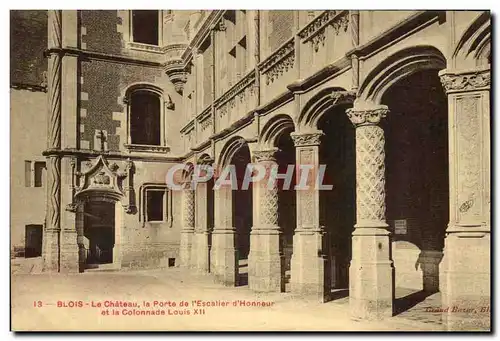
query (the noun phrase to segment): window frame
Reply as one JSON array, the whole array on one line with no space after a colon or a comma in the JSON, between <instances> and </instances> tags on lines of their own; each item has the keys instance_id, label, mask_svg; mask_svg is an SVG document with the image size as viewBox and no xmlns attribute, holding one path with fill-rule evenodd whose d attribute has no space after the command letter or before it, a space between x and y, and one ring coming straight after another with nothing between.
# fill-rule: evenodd
<instances>
[{"instance_id":1,"label":"window frame","mask_svg":"<svg viewBox=\"0 0 500 341\"><path fill-rule=\"evenodd\" d=\"M138 42L134 41L134 37L133 32L134 34L133 23L133 10L129 10L128 13L129 24L128 31L128 37L127 46L129 49L142 51L145 52L159 53L163 53L163 10L158 10L158 44L156 45Z\"/></svg>"},{"instance_id":2,"label":"window frame","mask_svg":"<svg viewBox=\"0 0 500 341\"><path fill-rule=\"evenodd\" d=\"M162 153L169 152L170 148L167 143L167 123L166 109L173 109L173 103L171 103L170 97L163 94L163 91L155 85L144 83L140 83L127 87L123 101L125 105L126 115L126 133L126 142L123 146L130 151L134 151L157 152ZM158 145L140 144L132 143L132 135L131 131L132 117L132 100L133 94L139 92L150 93L158 97L160 102L160 144ZM166 96L168 101L164 100Z\"/></svg>"},{"instance_id":3,"label":"window frame","mask_svg":"<svg viewBox=\"0 0 500 341\"><path fill-rule=\"evenodd\" d=\"M168 228L172 228L173 220L173 205L172 190L168 188L167 184L155 183L145 183L140 187L139 194L139 221L142 222L142 226L145 227L146 224L169 224ZM147 196L150 191L164 191L162 209L163 207L163 220L154 220L150 221L148 218L148 203Z\"/></svg>"}]
</instances>

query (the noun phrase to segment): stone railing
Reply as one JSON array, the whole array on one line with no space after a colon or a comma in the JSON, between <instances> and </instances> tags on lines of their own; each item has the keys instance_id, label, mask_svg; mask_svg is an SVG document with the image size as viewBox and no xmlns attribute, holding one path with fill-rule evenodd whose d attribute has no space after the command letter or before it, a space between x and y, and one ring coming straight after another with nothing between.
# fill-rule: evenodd
<instances>
[{"instance_id":1,"label":"stone railing","mask_svg":"<svg viewBox=\"0 0 500 341\"><path fill-rule=\"evenodd\" d=\"M272 83L285 73L294 68L295 58L295 41L293 36L283 44L267 58L259 64L259 68L261 73L265 78L266 85Z\"/></svg>"}]
</instances>

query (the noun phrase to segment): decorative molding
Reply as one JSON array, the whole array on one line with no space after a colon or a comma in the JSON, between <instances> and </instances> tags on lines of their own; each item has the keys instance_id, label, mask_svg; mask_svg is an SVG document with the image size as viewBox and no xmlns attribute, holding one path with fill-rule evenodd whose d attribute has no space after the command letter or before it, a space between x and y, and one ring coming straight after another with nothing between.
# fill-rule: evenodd
<instances>
[{"instance_id":1,"label":"decorative molding","mask_svg":"<svg viewBox=\"0 0 500 341\"><path fill-rule=\"evenodd\" d=\"M460 92L481 90L490 88L491 76L489 67L488 69L459 72L449 71L445 70L442 72L440 72L440 77L442 85L446 92Z\"/></svg>"},{"instance_id":2,"label":"decorative molding","mask_svg":"<svg viewBox=\"0 0 500 341\"><path fill-rule=\"evenodd\" d=\"M166 146L145 145L137 144L124 144L124 147L130 151L141 152L163 153L167 153L170 151L170 147Z\"/></svg>"},{"instance_id":3,"label":"decorative molding","mask_svg":"<svg viewBox=\"0 0 500 341\"><path fill-rule=\"evenodd\" d=\"M351 121L355 127L367 125L376 125L380 123L381 119L387 117L385 116L389 113L389 109L385 106L381 106L373 109L365 109L359 110L355 108L351 108L346 111L348 117Z\"/></svg>"},{"instance_id":4,"label":"decorative molding","mask_svg":"<svg viewBox=\"0 0 500 341\"><path fill-rule=\"evenodd\" d=\"M320 131L315 132L298 134L300 133L291 133L290 135L294 143L295 147L311 146L320 145L322 136L324 135L324 133Z\"/></svg>"},{"instance_id":5,"label":"decorative molding","mask_svg":"<svg viewBox=\"0 0 500 341\"><path fill-rule=\"evenodd\" d=\"M127 42L127 47L133 50L135 50L153 53L159 54L163 54L164 52L163 48L157 45L146 44L137 42Z\"/></svg>"},{"instance_id":6,"label":"decorative molding","mask_svg":"<svg viewBox=\"0 0 500 341\"><path fill-rule=\"evenodd\" d=\"M266 84L269 84L273 82L277 79L283 74L287 72L294 67L295 59L295 42L294 37L292 37L261 63L260 62L259 69L261 70L261 74L265 75L266 79Z\"/></svg>"},{"instance_id":7,"label":"decorative molding","mask_svg":"<svg viewBox=\"0 0 500 341\"><path fill-rule=\"evenodd\" d=\"M227 91L223 94L217 99L215 101L216 106L221 106L223 105L250 86L255 82L255 70L251 70L248 74L243 77L233 86Z\"/></svg>"},{"instance_id":8,"label":"decorative molding","mask_svg":"<svg viewBox=\"0 0 500 341\"><path fill-rule=\"evenodd\" d=\"M184 86L187 81L187 72L184 64L181 59L173 59L166 62L164 70L166 74L170 80L173 84L175 89L179 94L183 93Z\"/></svg>"},{"instance_id":9,"label":"decorative molding","mask_svg":"<svg viewBox=\"0 0 500 341\"><path fill-rule=\"evenodd\" d=\"M45 85L43 85L29 84L25 83L14 82L10 84L10 88L17 90L26 90L34 92L47 92L47 86Z\"/></svg>"},{"instance_id":10,"label":"decorative molding","mask_svg":"<svg viewBox=\"0 0 500 341\"><path fill-rule=\"evenodd\" d=\"M334 29L336 35L338 35L342 29L345 33L349 25L349 11L345 10L340 11L328 10L318 16L301 30L298 35L303 41L303 43L310 41L316 53L319 49L320 45L323 47L326 39L326 28L331 25Z\"/></svg>"}]
</instances>

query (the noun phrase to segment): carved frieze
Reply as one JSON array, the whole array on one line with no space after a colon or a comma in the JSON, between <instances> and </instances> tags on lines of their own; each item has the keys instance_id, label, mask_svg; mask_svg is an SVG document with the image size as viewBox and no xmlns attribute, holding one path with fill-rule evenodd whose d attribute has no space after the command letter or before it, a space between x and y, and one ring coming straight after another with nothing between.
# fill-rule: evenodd
<instances>
[{"instance_id":1,"label":"carved frieze","mask_svg":"<svg viewBox=\"0 0 500 341\"><path fill-rule=\"evenodd\" d=\"M472 91L484 89L490 87L490 69L461 73L445 73L441 75L441 82L446 92Z\"/></svg>"}]
</instances>

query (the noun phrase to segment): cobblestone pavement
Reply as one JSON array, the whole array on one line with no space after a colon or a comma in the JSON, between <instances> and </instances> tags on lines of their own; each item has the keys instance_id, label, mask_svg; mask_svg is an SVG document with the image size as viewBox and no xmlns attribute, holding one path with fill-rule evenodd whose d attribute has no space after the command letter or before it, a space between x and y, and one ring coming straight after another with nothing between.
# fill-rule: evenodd
<instances>
[{"instance_id":1,"label":"cobblestone pavement","mask_svg":"<svg viewBox=\"0 0 500 341\"><path fill-rule=\"evenodd\" d=\"M274 330L289 331L312 330L351 331L395 331L442 330L441 325L422 307L437 304L437 296L430 296L427 300L396 316L382 321L360 321L349 318L348 296L323 304L286 293L255 293L246 286L233 288L214 283L210 275L197 275L178 268L169 268L161 270L109 272L93 272L69 275L53 274L13 274L11 280L12 329L17 330L183 330ZM123 315L123 311L154 310L146 307L148 303L153 305L155 301L161 302L176 301L177 307L162 307L165 316ZM230 302L228 307L206 307L200 316L201 309L191 306L197 299L206 302ZM123 301L138 303L138 308L115 308L103 307L107 302ZM270 306L245 306L253 302L272 302ZM101 315L107 310L120 312L120 316ZM58 301L78 307L58 307ZM181 301L188 303L190 307L178 307ZM171 315L182 311L185 315ZM102 307L91 307L100 303Z\"/></svg>"}]
</instances>

